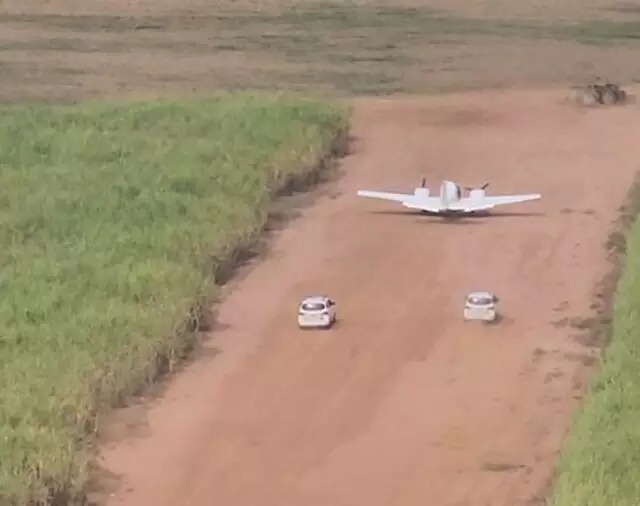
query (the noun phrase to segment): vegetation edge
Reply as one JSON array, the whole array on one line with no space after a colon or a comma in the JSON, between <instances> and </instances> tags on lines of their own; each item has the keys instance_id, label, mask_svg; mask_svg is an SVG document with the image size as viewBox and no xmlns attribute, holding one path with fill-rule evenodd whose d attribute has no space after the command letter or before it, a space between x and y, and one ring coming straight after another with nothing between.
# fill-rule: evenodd
<instances>
[{"instance_id":1,"label":"vegetation edge","mask_svg":"<svg viewBox=\"0 0 640 506\"><path fill-rule=\"evenodd\" d=\"M598 323L590 329L590 344L599 347L601 359L597 364L598 370L588 381L581 404L575 412L559 453L555 471L550 484L545 503L549 506L571 506L575 504L586 506L605 506L613 503L619 506L635 505L637 495L627 495L624 468L631 469L630 465L625 464L621 473L615 473L616 464L624 455L625 449L629 451L628 430L616 431L625 420L632 426L640 408L638 404L629 411L629 386L634 383L640 388L640 375L632 370L637 378L629 377L629 359L640 354L640 345L632 342L633 323L640 315L640 306L629 301L640 297L640 169L636 174L624 202L620 207L618 220L605 245L613 266L600 284L601 314ZM626 441L628 446L611 444L616 439Z\"/></svg>"},{"instance_id":2,"label":"vegetation edge","mask_svg":"<svg viewBox=\"0 0 640 506\"><path fill-rule=\"evenodd\" d=\"M294 171L281 173L269 187L270 205L265 216L251 234L238 240L224 255L210 256L207 271L211 280L205 294L194 294L194 302L190 309L169 338L169 346L158 346L155 356L155 363L146 377L111 402L104 402L97 406L92 418L86 422L84 440L78 442L78 450L88 452L84 480L76 476L68 476L69 482L60 488L60 482L48 485L49 492L47 499L29 499L25 506L65 506L90 504L89 495L101 485L100 471L96 461L98 447L100 443L100 428L102 419L112 415L117 416L117 410L127 406L135 398L145 394L151 387L168 378L195 357L200 340L199 334L210 329L215 319L215 304L221 300L215 290L231 281L246 258L253 257L257 245L264 241L275 218L283 225L291 221L296 217L277 217L273 207L286 196L299 192L311 194L315 189L349 152L350 139L349 108L345 108L345 121L335 132L327 148L313 161Z\"/></svg>"}]
</instances>

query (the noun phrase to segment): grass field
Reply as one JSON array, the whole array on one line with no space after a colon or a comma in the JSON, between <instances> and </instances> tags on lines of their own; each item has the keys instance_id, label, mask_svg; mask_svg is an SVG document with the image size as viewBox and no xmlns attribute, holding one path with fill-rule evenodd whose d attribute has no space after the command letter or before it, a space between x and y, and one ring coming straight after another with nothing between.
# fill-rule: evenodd
<instances>
[{"instance_id":1,"label":"grass field","mask_svg":"<svg viewBox=\"0 0 640 506\"><path fill-rule=\"evenodd\" d=\"M466 88L557 83L572 84L601 75L615 81L627 82L640 79L636 63L639 46L639 12L615 0L594 0L555 2L540 0L532 4L494 0L479 2L425 0L336 2L311 0L219 1L212 5L201 2L166 0L128 2L124 4L102 1L86 3L63 0L49 6L42 2L12 1L0 15L3 43L0 49L3 65L0 75L0 102L18 99L69 100L142 93L161 94L184 89L206 90L247 88L311 90L341 96L433 91Z\"/></svg>"},{"instance_id":2,"label":"grass field","mask_svg":"<svg viewBox=\"0 0 640 506\"><path fill-rule=\"evenodd\" d=\"M154 377L155 373L190 345L189 330L183 323L197 303L211 294L215 269L238 247L248 244L265 223L272 193L293 177L315 170L346 126L348 109L287 96L231 95L186 102L151 102L62 106L6 107L0 110L0 231L1 251L0 348L3 366L0 372L0 504L14 504L52 496L62 505L85 484L87 468L87 437L94 431L99 408L115 404Z\"/></svg>"},{"instance_id":3,"label":"grass field","mask_svg":"<svg viewBox=\"0 0 640 506\"><path fill-rule=\"evenodd\" d=\"M624 241L617 241L614 245L620 252L626 251L624 270L618 284L615 300L611 338L600 370L590 389L584 405L577 414L560 459L553 493L550 502L551 506L573 506L579 504L583 506L637 506L640 495L640 455L637 450L640 443L640 371L638 365L640 351L640 218L636 218ZM632 192L633 215L637 216L640 209L640 193L637 186Z\"/></svg>"}]
</instances>

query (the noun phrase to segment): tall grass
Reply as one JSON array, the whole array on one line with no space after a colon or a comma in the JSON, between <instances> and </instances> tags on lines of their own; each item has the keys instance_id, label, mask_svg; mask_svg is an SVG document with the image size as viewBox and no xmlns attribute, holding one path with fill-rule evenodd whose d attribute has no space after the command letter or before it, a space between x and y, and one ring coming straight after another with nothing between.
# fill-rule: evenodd
<instances>
[{"instance_id":1,"label":"tall grass","mask_svg":"<svg viewBox=\"0 0 640 506\"><path fill-rule=\"evenodd\" d=\"M558 474L550 503L554 506L637 506L640 502L640 220L636 219L627 237L626 249L627 253L624 271L618 285L615 301L612 337L602 368L588 395L587 402L577 415L559 462Z\"/></svg>"},{"instance_id":2,"label":"tall grass","mask_svg":"<svg viewBox=\"0 0 640 506\"><path fill-rule=\"evenodd\" d=\"M184 321L196 301L211 292L215 268L262 228L273 191L293 175L313 170L329 151L338 132L346 127L347 111L329 104L285 96L236 94L195 101L97 105L9 107L0 110L0 363L0 504L22 504L32 500L69 504L81 497L87 476L87 441L95 427L97 413L153 378L163 358L176 358L186 346Z\"/></svg>"}]
</instances>

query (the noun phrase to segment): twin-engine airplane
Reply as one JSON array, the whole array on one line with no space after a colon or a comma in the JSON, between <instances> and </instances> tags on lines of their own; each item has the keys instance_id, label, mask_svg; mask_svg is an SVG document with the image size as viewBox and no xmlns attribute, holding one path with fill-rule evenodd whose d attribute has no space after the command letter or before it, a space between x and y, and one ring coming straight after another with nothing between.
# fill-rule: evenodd
<instances>
[{"instance_id":1,"label":"twin-engine airplane","mask_svg":"<svg viewBox=\"0 0 640 506\"><path fill-rule=\"evenodd\" d=\"M478 188L465 188L468 192L468 196L463 196L461 188L457 183L446 180L442 182L438 196L430 196L429 190L426 186L426 178L423 178L421 186L414 189L414 194L407 194L368 190L360 190L356 193L360 196L399 202L405 207L427 213L442 215L462 215L485 211L499 205L512 204L541 199L541 194L504 195L496 196L487 196L485 192L489 182Z\"/></svg>"}]
</instances>

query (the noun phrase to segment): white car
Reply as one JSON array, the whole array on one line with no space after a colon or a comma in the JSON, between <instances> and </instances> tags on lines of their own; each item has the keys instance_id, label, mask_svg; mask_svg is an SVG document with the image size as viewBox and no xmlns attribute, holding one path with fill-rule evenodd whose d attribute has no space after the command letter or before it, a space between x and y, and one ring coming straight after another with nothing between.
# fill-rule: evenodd
<instances>
[{"instance_id":1,"label":"white car","mask_svg":"<svg viewBox=\"0 0 640 506\"><path fill-rule=\"evenodd\" d=\"M476 291L468 294L465 300L464 313L464 320L480 320L490 322L496 321L497 314L496 305L498 301L498 297L493 293L485 291Z\"/></svg>"},{"instance_id":2,"label":"white car","mask_svg":"<svg viewBox=\"0 0 640 506\"><path fill-rule=\"evenodd\" d=\"M329 328L336 322L336 304L332 299L325 295L312 295L304 298L300 303L298 309L298 324L300 328Z\"/></svg>"}]
</instances>

